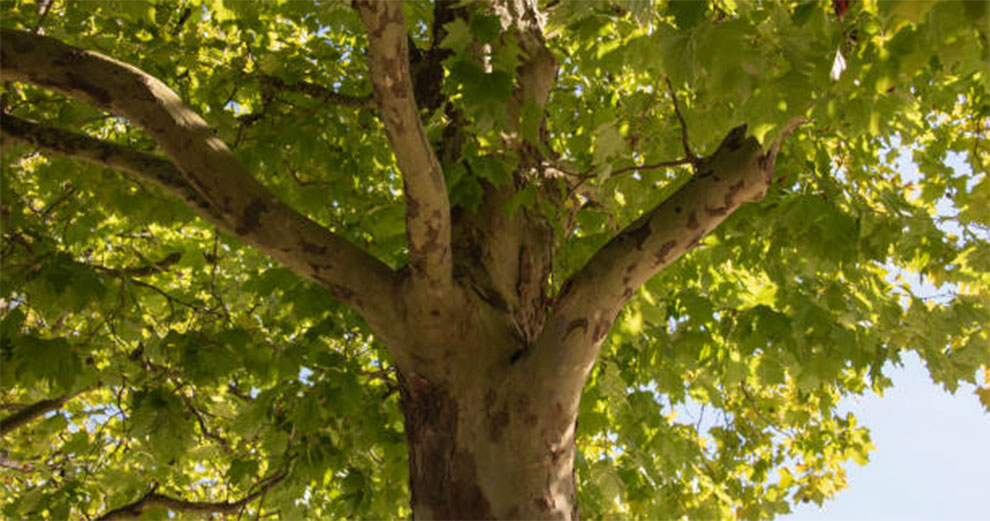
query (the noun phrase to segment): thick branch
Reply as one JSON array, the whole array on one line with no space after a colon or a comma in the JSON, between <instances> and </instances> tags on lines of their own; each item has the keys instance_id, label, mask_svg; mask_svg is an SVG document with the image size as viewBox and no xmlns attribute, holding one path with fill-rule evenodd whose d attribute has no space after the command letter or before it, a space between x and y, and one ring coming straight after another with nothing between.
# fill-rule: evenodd
<instances>
[{"instance_id":1,"label":"thick branch","mask_svg":"<svg viewBox=\"0 0 990 521\"><path fill-rule=\"evenodd\" d=\"M763 199L772 174L771 156L764 153L756 139L747 136L743 125L731 131L713 155L699 161L697 174L666 200L628 226L595 254L588 263L565 283L555 303L554 315L542 333L536 357L542 358L540 365L573 375L580 385L594 361L599 345L606 335L621 307L643 283L691 249L699 245L702 238L744 203Z\"/></svg>"},{"instance_id":2,"label":"thick branch","mask_svg":"<svg viewBox=\"0 0 990 521\"><path fill-rule=\"evenodd\" d=\"M34 403L0 420L0 435L5 435L48 413L59 409L70 399L76 395L72 394L66 394L56 398L43 400Z\"/></svg>"},{"instance_id":3,"label":"thick branch","mask_svg":"<svg viewBox=\"0 0 990 521\"><path fill-rule=\"evenodd\" d=\"M198 192L190 186L181 173L171 162L158 156L122 145L107 142L84 135L46 126L7 114L3 114L0 126L0 133L3 137L31 145L43 151L78 159L94 164L130 174L145 181L149 181L182 200L189 206L209 220L223 219Z\"/></svg>"},{"instance_id":4,"label":"thick branch","mask_svg":"<svg viewBox=\"0 0 990 521\"><path fill-rule=\"evenodd\" d=\"M211 513L236 514L249 503L264 494L283 480L285 475L279 474L265 482L252 493L235 502L211 502L189 501L170 497L151 490L137 501L110 511L99 517L96 521L109 521L139 518L145 510L156 507L162 507L174 512L209 514Z\"/></svg>"},{"instance_id":5,"label":"thick branch","mask_svg":"<svg viewBox=\"0 0 990 521\"><path fill-rule=\"evenodd\" d=\"M327 287L337 299L350 304L367 316L390 306L392 273L383 263L295 211L279 200L253 177L225 144L217 138L201 117L185 106L175 93L160 81L136 68L99 54L72 47L54 39L15 30L3 29L0 51L0 73L5 81L21 81L52 89L125 118L147 131L173 162L188 184L217 214L206 216L220 228L269 255L292 270Z\"/></svg>"},{"instance_id":6,"label":"thick branch","mask_svg":"<svg viewBox=\"0 0 990 521\"><path fill-rule=\"evenodd\" d=\"M450 211L442 168L425 135L414 95L408 56L408 42L406 24L401 3L387 0L355 2L366 28L369 40L368 53L369 69L375 97L387 135L403 176L406 207L406 225L413 280L429 290L444 290L451 283L451 226Z\"/></svg>"}]
</instances>

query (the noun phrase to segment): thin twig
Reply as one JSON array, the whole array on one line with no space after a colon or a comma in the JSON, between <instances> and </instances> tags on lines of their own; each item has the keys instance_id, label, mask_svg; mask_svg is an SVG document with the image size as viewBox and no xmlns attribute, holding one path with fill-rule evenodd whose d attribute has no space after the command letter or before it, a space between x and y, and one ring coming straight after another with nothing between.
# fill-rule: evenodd
<instances>
[{"instance_id":1,"label":"thin twig","mask_svg":"<svg viewBox=\"0 0 990 521\"><path fill-rule=\"evenodd\" d=\"M127 281L137 286L152 290L165 298L170 303L177 303L194 310L200 312L208 313L218 317L223 317L220 313L210 309L201 307L197 305L178 298L153 285L134 278L126 278Z\"/></svg>"},{"instance_id":2,"label":"thin twig","mask_svg":"<svg viewBox=\"0 0 990 521\"><path fill-rule=\"evenodd\" d=\"M178 36L181 31L184 24L188 19L192 13L192 8L186 7L181 14L179 19L171 32L172 36Z\"/></svg>"},{"instance_id":3,"label":"thin twig","mask_svg":"<svg viewBox=\"0 0 990 521\"><path fill-rule=\"evenodd\" d=\"M628 167L621 169L612 172L611 176L621 175L632 172L636 172L654 170L689 164L694 164L697 162L697 158L689 157L681 159L647 165L635 166Z\"/></svg>"},{"instance_id":4,"label":"thin twig","mask_svg":"<svg viewBox=\"0 0 990 521\"><path fill-rule=\"evenodd\" d=\"M799 126L807 121L803 116L791 118L786 126L781 133L774 141L766 157L766 163L767 171L771 173L773 172L775 166L775 162L780 149L785 139L791 135L797 128Z\"/></svg>"},{"instance_id":5,"label":"thin twig","mask_svg":"<svg viewBox=\"0 0 990 521\"><path fill-rule=\"evenodd\" d=\"M686 159L692 164L696 164L701 160L692 151L690 147L686 122L685 121L681 112L675 91L669 78L665 78L666 83L672 100L675 114L680 124L682 145L685 153Z\"/></svg>"},{"instance_id":6,"label":"thin twig","mask_svg":"<svg viewBox=\"0 0 990 521\"><path fill-rule=\"evenodd\" d=\"M229 455L236 455L226 439L209 428L206 423L206 419L202 416L205 414L194 406L190 398L179 392L180 398L194 416L204 436L214 441Z\"/></svg>"},{"instance_id":7,"label":"thin twig","mask_svg":"<svg viewBox=\"0 0 990 521\"><path fill-rule=\"evenodd\" d=\"M230 316L229 311L224 301L217 291L216 288L216 277L219 258L218 248L219 242L219 230L215 228L214 231L214 237L212 253L210 258L211 264L210 293L218 303L223 312L224 316L229 320Z\"/></svg>"},{"instance_id":8,"label":"thin twig","mask_svg":"<svg viewBox=\"0 0 990 521\"><path fill-rule=\"evenodd\" d=\"M59 205L70 198L76 192L76 187L70 185L60 197L51 203L45 208L41 212L41 218L46 221L48 217L53 210Z\"/></svg>"},{"instance_id":9,"label":"thin twig","mask_svg":"<svg viewBox=\"0 0 990 521\"><path fill-rule=\"evenodd\" d=\"M56 0L47 0L42 3L39 7L39 17L34 28L33 29L33 33L38 34L43 34L43 25L53 6Z\"/></svg>"},{"instance_id":10,"label":"thin twig","mask_svg":"<svg viewBox=\"0 0 990 521\"><path fill-rule=\"evenodd\" d=\"M268 75L260 75L261 82L274 88L280 90L302 94L325 102L330 104L344 106L361 109L362 108L372 108L375 106L373 96L355 96L339 93L322 86L304 81L299 81L291 84L286 82L280 78Z\"/></svg>"}]
</instances>

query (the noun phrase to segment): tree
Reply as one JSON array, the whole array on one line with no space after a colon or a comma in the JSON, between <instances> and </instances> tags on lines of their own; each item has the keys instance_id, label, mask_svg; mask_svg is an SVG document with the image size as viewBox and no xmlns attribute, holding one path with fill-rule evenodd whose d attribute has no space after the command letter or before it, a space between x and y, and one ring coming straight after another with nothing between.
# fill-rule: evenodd
<instances>
[{"instance_id":1,"label":"tree","mask_svg":"<svg viewBox=\"0 0 990 521\"><path fill-rule=\"evenodd\" d=\"M844 486L845 461L865 462L871 446L867 430L835 409L839 397L889 387L882 370L906 349L919 352L935 381L954 391L960 381L977 383L980 400L990 409L988 283L987 6L985 2L681 2L625 1L353 2L110 1L97 3L13 0L2 3L2 275L3 510L7 518L197 518L211 512L235 518L576 518L578 505L589 517L769 519L795 501L824 501ZM919 272L947 293L937 298L914 295L898 275ZM895 159L910 151L918 175L900 172Z\"/></svg>"}]
</instances>

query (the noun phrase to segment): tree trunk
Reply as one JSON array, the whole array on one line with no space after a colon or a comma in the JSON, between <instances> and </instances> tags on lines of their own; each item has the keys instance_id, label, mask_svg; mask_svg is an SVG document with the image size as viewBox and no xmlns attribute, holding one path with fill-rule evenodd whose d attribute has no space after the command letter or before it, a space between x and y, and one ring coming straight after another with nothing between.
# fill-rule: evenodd
<instances>
[{"instance_id":1,"label":"tree trunk","mask_svg":"<svg viewBox=\"0 0 990 521\"><path fill-rule=\"evenodd\" d=\"M539 341L552 303L547 299L552 235L541 214L521 208L511 213L504 211L514 194L514 186L487 190L485 200L475 212L458 212L454 222L455 288L439 302L422 291L399 289L401 304L395 320L402 323L402 334L382 338L396 356L409 456L411 503L415 519L577 519L574 466L574 432L580 394L591 365L574 368L537 352L551 352L569 347L554 341Z\"/></svg>"},{"instance_id":2,"label":"tree trunk","mask_svg":"<svg viewBox=\"0 0 990 521\"><path fill-rule=\"evenodd\" d=\"M411 503L415 519L577 519L573 465L575 453L574 438L576 411L549 396L538 394L537 387L524 384L525 364L518 364L503 378L492 378L476 369L475 378L459 380L467 385L453 386L435 385L416 375L402 376L400 385L409 453Z\"/></svg>"}]
</instances>

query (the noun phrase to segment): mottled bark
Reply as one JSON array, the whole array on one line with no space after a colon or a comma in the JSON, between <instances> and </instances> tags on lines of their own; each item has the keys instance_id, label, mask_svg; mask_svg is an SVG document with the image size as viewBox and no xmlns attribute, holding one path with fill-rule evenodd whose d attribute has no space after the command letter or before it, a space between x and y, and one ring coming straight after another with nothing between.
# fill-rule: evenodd
<instances>
[{"instance_id":1,"label":"mottled bark","mask_svg":"<svg viewBox=\"0 0 990 521\"><path fill-rule=\"evenodd\" d=\"M536 347L539 364L576 387L582 385L596 358L599 347L624 303L648 280L688 251L700 245L703 238L744 203L762 199L771 181L775 149L766 154L754 137L746 137L746 127L742 126L732 130L714 153L700 160L696 174L667 199L629 225L591 257L586 265L565 282L555 299L553 314L542 331Z\"/></svg>"},{"instance_id":2,"label":"mottled bark","mask_svg":"<svg viewBox=\"0 0 990 521\"><path fill-rule=\"evenodd\" d=\"M407 28L401 3L387 0L354 2L367 30L369 72L375 98L384 127L402 175L406 210L406 231L413 282L419 292L429 294L432 298L441 297L450 286L452 261L450 246L451 227L449 203L442 168L426 137L415 98L410 68Z\"/></svg>"}]
</instances>

